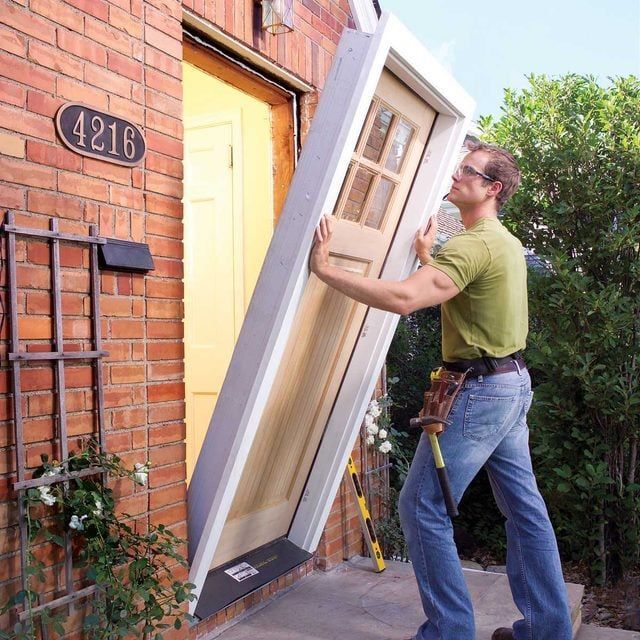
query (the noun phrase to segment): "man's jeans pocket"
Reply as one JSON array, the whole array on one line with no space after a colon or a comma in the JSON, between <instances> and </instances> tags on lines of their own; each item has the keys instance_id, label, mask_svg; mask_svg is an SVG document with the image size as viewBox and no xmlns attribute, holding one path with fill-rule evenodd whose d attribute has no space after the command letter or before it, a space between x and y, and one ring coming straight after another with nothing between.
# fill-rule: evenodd
<instances>
[{"instance_id":1,"label":"man's jeans pocket","mask_svg":"<svg viewBox=\"0 0 640 640\"><path fill-rule=\"evenodd\" d=\"M518 392L508 396L493 396L469 395L465 410L463 433L466 438L479 441L489 438L502 430L508 420L514 420L518 417L519 397Z\"/></svg>"}]
</instances>

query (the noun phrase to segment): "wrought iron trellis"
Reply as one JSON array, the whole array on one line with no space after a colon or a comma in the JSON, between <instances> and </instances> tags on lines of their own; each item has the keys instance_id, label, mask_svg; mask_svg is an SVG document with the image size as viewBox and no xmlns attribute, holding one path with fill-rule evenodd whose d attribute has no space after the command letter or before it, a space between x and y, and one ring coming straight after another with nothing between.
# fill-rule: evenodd
<instances>
[{"instance_id":1,"label":"wrought iron trellis","mask_svg":"<svg viewBox=\"0 0 640 640\"><path fill-rule=\"evenodd\" d=\"M59 232L57 218L50 219L49 230L15 226L15 215L8 210L2 229L7 237L7 261L10 316L10 350L8 357L11 364L11 375L17 478L13 488L18 497L22 581L24 590L28 591L28 535L24 492L30 489L62 482L67 488L70 480L91 475L104 474L102 467L91 467L77 471L36 478L27 479L26 452L24 437L21 395L21 364L34 361L52 361L54 365L55 424L54 441L58 442L60 459L68 459L67 412L65 398L65 361L90 360L93 368L94 398L94 412L97 423L95 437L100 452L104 452L104 400L101 359L109 353L101 349L100 299L100 278L98 268L98 245L105 244L106 240L98 236L98 225L91 225L89 237ZM48 241L51 261L51 289L53 333L52 350L33 352L21 349L18 328L18 292L16 254L16 236ZM92 350L68 351L64 349L60 251L61 243L88 245L90 252L90 287L92 338ZM71 538L68 531L65 536L64 579L63 594L48 602L41 600L39 605L30 608L26 605L17 615L22 622L45 608L56 608L67 605L73 606L76 601L93 593L96 589L95 585L76 590L73 583Z\"/></svg>"}]
</instances>

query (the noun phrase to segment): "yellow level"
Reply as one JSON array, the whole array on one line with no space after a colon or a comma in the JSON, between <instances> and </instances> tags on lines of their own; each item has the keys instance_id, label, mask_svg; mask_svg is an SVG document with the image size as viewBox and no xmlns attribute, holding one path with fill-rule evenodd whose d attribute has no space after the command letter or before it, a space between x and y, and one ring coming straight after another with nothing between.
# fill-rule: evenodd
<instances>
[{"instance_id":1,"label":"yellow level","mask_svg":"<svg viewBox=\"0 0 640 640\"><path fill-rule=\"evenodd\" d=\"M367 507L362 488L353 459L349 456L348 465L348 474L351 480L351 484L358 507L358 513L361 521L363 532L376 573L386 569L380 546L378 542L373 524Z\"/></svg>"}]
</instances>

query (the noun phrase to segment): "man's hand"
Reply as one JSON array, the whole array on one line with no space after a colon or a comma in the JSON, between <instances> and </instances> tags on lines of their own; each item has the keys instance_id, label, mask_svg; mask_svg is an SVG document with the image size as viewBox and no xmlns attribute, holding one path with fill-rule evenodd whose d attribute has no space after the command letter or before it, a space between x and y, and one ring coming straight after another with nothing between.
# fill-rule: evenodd
<instances>
[{"instance_id":1,"label":"man's hand","mask_svg":"<svg viewBox=\"0 0 640 640\"><path fill-rule=\"evenodd\" d=\"M330 216L324 215L321 219L319 224L315 231L315 241L311 251L309 266L312 272L319 276L324 268L329 265L329 245L332 235L332 229L333 221Z\"/></svg>"},{"instance_id":2,"label":"man's hand","mask_svg":"<svg viewBox=\"0 0 640 640\"><path fill-rule=\"evenodd\" d=\"M433 245L437 231L437 216L433 215L428 222L427 225L418 229L415 235L414 246L416 253L422 265L428 264L432 260L431 255L431 249Z\"/></svg>"}]
</instances>

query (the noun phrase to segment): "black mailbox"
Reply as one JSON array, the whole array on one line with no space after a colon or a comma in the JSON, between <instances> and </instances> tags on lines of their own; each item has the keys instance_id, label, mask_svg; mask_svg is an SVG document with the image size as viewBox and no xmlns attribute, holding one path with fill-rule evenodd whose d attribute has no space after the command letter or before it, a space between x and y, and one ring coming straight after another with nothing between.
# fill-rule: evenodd
<instances>
[{"instance_id":1,"label":"black mailbox","mask_svg":"<svg viewBox=\"0 0 640 640\"><path fill-rule=\"evenodd\" d=\"M155 268L148 244L110 238L106 238L106 244L98 245L99 251L99 267L103 270L109 270L139 273L144 273Z\"/></svg>"}]
</instances>

